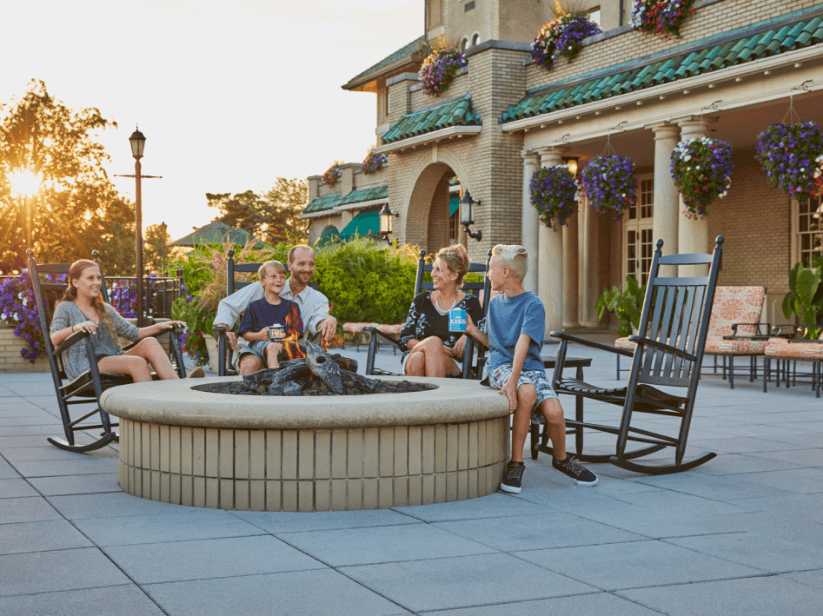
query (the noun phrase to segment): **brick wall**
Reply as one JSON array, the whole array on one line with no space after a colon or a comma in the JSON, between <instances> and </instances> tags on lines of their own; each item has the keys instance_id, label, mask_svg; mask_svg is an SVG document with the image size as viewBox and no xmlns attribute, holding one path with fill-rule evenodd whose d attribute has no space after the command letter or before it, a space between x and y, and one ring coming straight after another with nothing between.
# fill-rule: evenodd
<instances>
[{"instance_id":1,"label":"brick wall","mask_svg":"<svg viewBox=\"0 0 823 616\"><path fill-rule=\"evenodd\" d=\"M572 63L562 58L550 72L536 65L530 65L526 70L527 88L532 89L601 69L636 58L660 52L744 26L780 16L795 11L812 7L819 4L819 0L725 0L699 9L685 21L681 30L681 39L667 38L661 35L636 31L630 31L584 47L577 58Z\"/></svg>"},{"instance_id":2,"label":"brick wall","mask_svg":"<svg viewBox=\"0 0 823 616\"><path fill-rule=\"evenodd\" d=\"M33 364L21 355L21 350L24 345L24 341L15 335L12 327L0 324L0 373L45 372L49 372L49 365L45 357L38 358Z\"/></svg>"}]
</instances>

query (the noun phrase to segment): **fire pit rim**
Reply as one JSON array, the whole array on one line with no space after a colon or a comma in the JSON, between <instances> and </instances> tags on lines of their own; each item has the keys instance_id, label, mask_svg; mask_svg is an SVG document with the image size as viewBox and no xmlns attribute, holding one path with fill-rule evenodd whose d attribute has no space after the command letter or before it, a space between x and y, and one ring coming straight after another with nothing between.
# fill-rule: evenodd
<instances>
[{"instance_id":1,"label":"fire pit rim","mask_svg":"<svg viewBox=\"0 0 823 616\"><path fill-rule=\"evenodd\" d=\"M393 393L351 396L281 397L231 395L198 391L190 388L204 381L173 380L125 385L105 391L100 404L110 415L135 421L166 425L232 429L333 429L419 425L476 421L500 417L508 414L508 399L476 381L419 377L405 377L408 381L436 384L436 389L404 394ZM215 377L207 380L214 382L236 381L243 377ZM397 377L376 377L396 382ZM413 395L414 405L404 404Z\"/></svg>"}]
</instances>

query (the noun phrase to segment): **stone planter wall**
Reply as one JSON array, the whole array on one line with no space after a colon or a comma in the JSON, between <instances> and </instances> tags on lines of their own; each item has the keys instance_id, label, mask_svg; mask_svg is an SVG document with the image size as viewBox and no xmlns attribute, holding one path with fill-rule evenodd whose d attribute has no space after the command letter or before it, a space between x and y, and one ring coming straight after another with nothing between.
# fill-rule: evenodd
<instances>
[{"instance_id":1,"label":"stone planter wall","mask_svg":"<svg viewBox=\"0 0 823 616\"><path fill-rule=\"evenodd\" d=\"M48 361L45 357L38 358L34 364L20 354L24 344L24 339L17 337L14 333L14 328L11 326L0 324L0 373L35 373L50 372Z\"/></svg>"}]
</instances>

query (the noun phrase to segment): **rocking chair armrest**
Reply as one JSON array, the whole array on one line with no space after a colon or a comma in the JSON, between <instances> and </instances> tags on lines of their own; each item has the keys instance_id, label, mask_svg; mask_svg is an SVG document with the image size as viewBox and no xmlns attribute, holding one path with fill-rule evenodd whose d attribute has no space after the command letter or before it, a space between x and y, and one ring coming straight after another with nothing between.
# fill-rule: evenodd
<instances>
[{"instance_id":1,"label":"rocking chair armrest","mask_svg":"<svg viewBox=\"0 0 823 616\"><path fill-rule=\"evenodd\" d=\"M176 337L181 326L174 324L170 330L163 330L159 332L146 336L146 338L157 337L170 332ZM121 349L125 351L132 348L138 344L140 340L130 343Z\"/></svg>"},{"instance_id":2,"label":"rocking chair armrest","mask_svg":"<svg viewBox=\"0 0 823 616\"><path fill-rule=\"evenodd\" d=\"M634 336L629 336L629 340L639 345L652 348L667 353L692 361L696 361L697 357L694 355L677 348L645 337L632 335Z\"/></svg>"},{"instance_id":3,"label":"rocking chair armrest","mask_svg":"<svg viewBox=\"0 0 823 616\"><path fill-rule=\"evenodd\" d=\"M560 332L554 332L549 333L552 337L605 351L629 357L633 357L633 352L625 349L619 349L614 347L591 341L585 339Z\"/></svg>"},{"instance_id":4,"label":"rocking chair armrest","mask_svg":"<svg viewBox=\"0 0 823 616\"><path fill-rule=\"evenodd\" d=\"M744 339L757 338L761 337L766 338L770 337L771 324L767 322L757 322L755 323L734 323L730 326L733 332L731 336L724 336L724 339L728 339L731 340L739 338ZM738 326L755 326L755 334L738 333ZM760 334L761 326L765 326L765 334Z\"/></svg>"},{"instance_id":5,"label":"rocking chair armrest","mask_svg":"<svg viewBox=\"0 0 823 616\"><path fill-rule=\"evenodd\" d=\"M367 326L363 328L362 332L367 332L371 335L376 335L400 349L400 343L375 327L371 326Z\"/></svg>"},{"instance_id":6,"label":"rocking chair armrest","mask_svg":"<svg viewBox=\"0 0 823 616\"><path fill-rule=\"evenodd\" d=\"M54 350L54 355L59 355L67 350L76 343L84 338L88 333L81 329L72 333L59 344Z\"/></svg>"},{"instance_id":7,"label":"rocking chair armrest","mask_svg":"<svg viewBox=\"0 0 823 616\"><path fill-rule=\"evenodd\" d=\"M789 343L794 343L815 344L823 344L823 339L791 339L786 341Z\"/></svg>"}]
</instances>

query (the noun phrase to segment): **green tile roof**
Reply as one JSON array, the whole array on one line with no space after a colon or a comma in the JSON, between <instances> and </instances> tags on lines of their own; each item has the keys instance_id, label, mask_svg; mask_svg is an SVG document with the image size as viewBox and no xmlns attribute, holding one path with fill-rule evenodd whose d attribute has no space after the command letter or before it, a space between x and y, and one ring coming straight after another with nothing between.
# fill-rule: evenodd
<instances>
[{"instance_id":1,"label":"green tile roof","mask_svg":"<svg viewBox=\"0 0 823 616\"><path fill-rule=\"evenodd\" d=\"M244 245L254 237L243 229L231 227L220 221L214 221L206 225L197 229L192 233L181 238L168 245L173 246L197 246L203 244L219 244L229 241L239 245Z\"/></svg>"},{"instance_id":2,"label":"green tile roof","mask_svg":"<svg viewBox=\"0 0 823 616\"><path fill-rule=\"evenodd\" d=\"M331 209L339 205L343 195L339 193L335 193L324 196L316 197L303 211L303 213L312 213L319 212Z\"/></svg>"},{"instance_id":3,"label":"green tile roof","mask_svg":"<svg viewBox=\"0 0 823 616\"><path fill-rule=\"evenodd\" d=\"M602 99L717 70L817 44L823 41L823 16L819 15L763 31L765 21L743 29L748 35L663 59L638 67L616 72L619 66L597 72L602 76L565 86L554 84L530 92L520 103L510 106L499 120L501 124L540 115Z\"/></svg>"},{"instance_id":4,"label":"green tile roof","mask_svg":"<svg viewBox=\"0 0 823 616\"><path fill-rule=\"evenodd\" d=\"M341 200L339 205L345 205L375 200L388 198L388 184L370 188L352 191Z\"/></svg>"},{"instance_id":5,"label":"green tile roof","mask_svg":"<svg viewBox=\"0 0 823 616\"><path fill-rule=\"evenodd\" d=\"M430 108L407 113L399 121L392 125L382 138L383 143L391 143L444 128L454 126L481 125L480 116L472 112L471 96L468 94Z\"/></svg>"},{"instance_id":6,"label":"green tile roof","mask_svg":"<svg viewBox=\"0 0 823 616\"><path fill-rule=\"evenodd\" d=\"M411 56L416 49L425 41L425 37L422 36L402 47L379 62L349 80L349 83L357 82L370 75L378 72L383 68L389 66L402 59Z\"/></svg>"}]
</instances>

